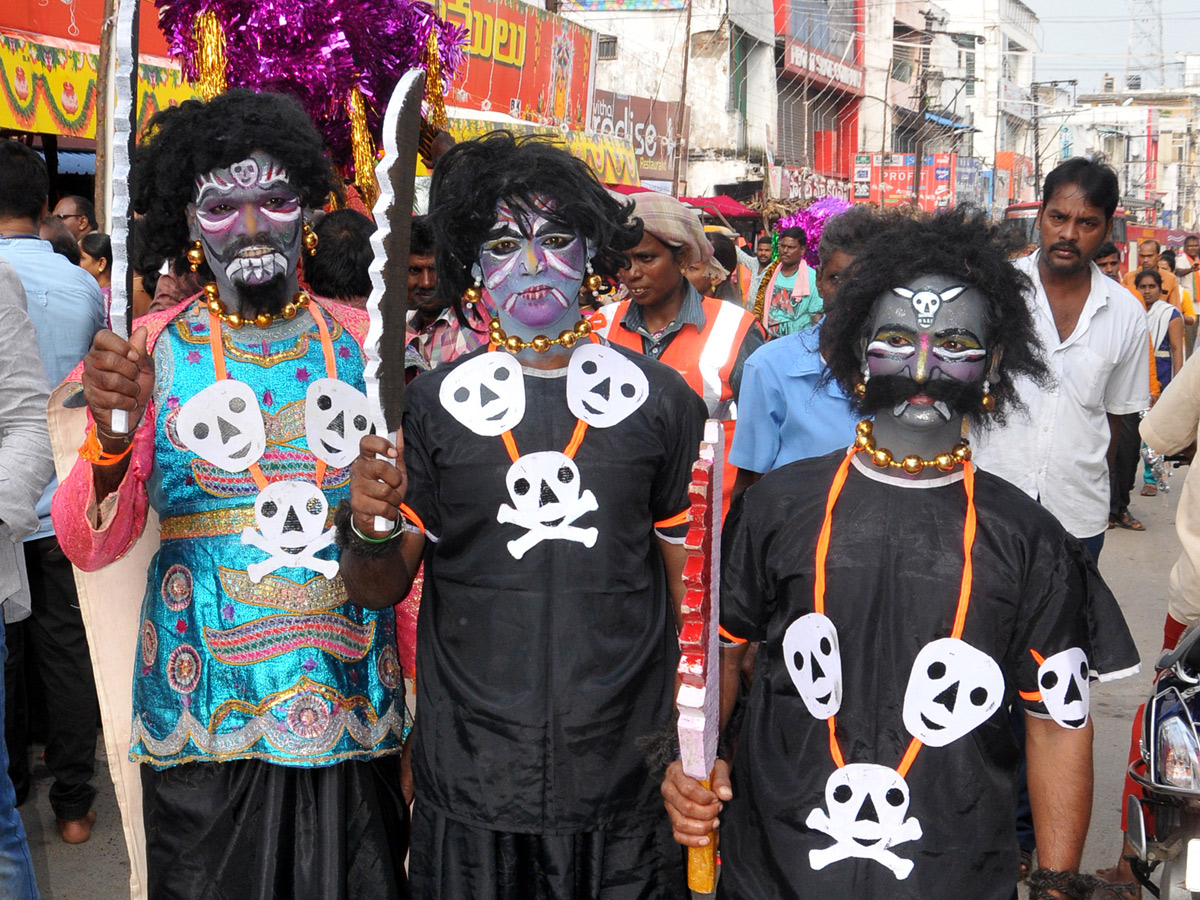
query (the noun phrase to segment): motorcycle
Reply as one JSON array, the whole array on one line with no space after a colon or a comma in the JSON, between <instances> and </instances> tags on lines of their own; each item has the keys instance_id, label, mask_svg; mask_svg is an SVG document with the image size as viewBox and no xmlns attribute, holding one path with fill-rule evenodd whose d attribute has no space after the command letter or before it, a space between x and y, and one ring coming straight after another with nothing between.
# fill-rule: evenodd
<instances>
[{"instance_id":1,"label":"motorcycle","mask_svg":"<svg viewBox=\"0 0 1200 900\"><path fill-rule=\"evenodd\" d=\"M1131 863L1135 877L1152 895L1163 900L1200 900L1200 743L1195 724L1200 718L1200 627L1193 627L1173 650L1164 651L1157 664L1158 675L1143 714L1140 759L1130 764L1129 775L1142 789L1144 797L1127 796L1127 839L1137 855ZM1153 873L1161 867L1157 886L1150 880Z\"/></svg>"}]
</instances>

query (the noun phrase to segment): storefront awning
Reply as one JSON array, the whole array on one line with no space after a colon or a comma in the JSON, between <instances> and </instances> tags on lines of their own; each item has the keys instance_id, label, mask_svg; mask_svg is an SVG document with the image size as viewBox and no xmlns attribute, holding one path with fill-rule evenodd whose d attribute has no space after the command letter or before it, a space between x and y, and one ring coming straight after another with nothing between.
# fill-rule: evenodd
<instances>
[{"instance_id":1,"label":"storefront awning","mask_svg":"<svg viewBox=\"0 0 1200 900\"><path fill-rule=\"evenodd\" d=\"M926 111L924 115L925 120L944 127L955 129L970 129L972 126Z\"/></svg>"}]
</instances>

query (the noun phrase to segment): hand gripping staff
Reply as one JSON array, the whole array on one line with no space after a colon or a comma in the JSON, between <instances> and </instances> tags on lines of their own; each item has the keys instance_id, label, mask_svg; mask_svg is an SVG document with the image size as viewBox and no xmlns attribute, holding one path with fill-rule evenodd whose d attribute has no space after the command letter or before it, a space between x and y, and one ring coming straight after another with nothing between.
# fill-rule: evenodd
<instances>
[{"instance_id":1,"label":"hand gripping staff","mask_svg":"<svg viewBox=\"0 0 1200 900\"><path fill-rule=\"evenodd\" d=\"M394 438L401 430L404 388L404 364L408 261L415 176L425 79L425 73L415 68L406 73L398 82L387 105L382 128L383 157L375 169L381 191L372 209L378 227L370 239L374 256L369 271L372 287L368 300L369 328L364 346L367 362L364 373L366 392L374 415L377 432ZM396 524L383 517L376 517L374 527L376 532L390 532Z\"/></svg>"},{"instance_id":2,"label":"hand gripping staff","mask_svg":"<svg viewBox=\"0 0 1200 900\"><path fill-rule=\"evenodd\" d=\"M725 432L719 420L706 420L699 458L693 465L690 492L689 528L685 541L687 556L683 575L686 589L680 635L679 687L677 697L679 739L683 772L708 787L717 752L720 706L719 702L720 664L718 640L721 530L722 526L722 482ZM688 849L688 888L701 894L715 891L715 841L711 835L709 845Z\"/></svg>"}]
</instances>

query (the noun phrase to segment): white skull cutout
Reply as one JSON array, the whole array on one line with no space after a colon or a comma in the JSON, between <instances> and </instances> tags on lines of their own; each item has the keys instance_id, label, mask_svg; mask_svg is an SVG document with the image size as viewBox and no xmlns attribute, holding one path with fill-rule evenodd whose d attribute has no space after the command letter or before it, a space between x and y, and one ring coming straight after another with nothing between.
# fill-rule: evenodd
<instances>
[{"instance_id":1,"label":"white skull cutout","mask_svg":"<svg viewBox=\"0 0 1200 900\"><path fill-rule=\"evenodd\" d=\"M636 364L611 347L589 343L578 347L570 358L567 379L567 403L572 414L592 427L605 428L617 425L638 409L649 397L649 386L646 376Z\"/></svg>"},{"instance_id":2,"label":"white skull cutout","mask_svg":"<svg viewBox=\"0 0 1200 900\"><path fill-rule=\"evenodd\" d=\"M967 289L963 286L955 286L940 292L929 289L916 291L903 287L892 288L893 293L910 300L917 317L917 323L920 328L931 328L941 304L951 302Z\"/></svg>"},{"instance_id":3,"label":"white skull cutout","mask_svg":"<svg viewBox=\"0 0 1200 900\"><path fill-rule=\"evenodd\" d=\"M904 698L903 723L911 734L929 746L942 747L967 734L990 718L1002 704L1004 692L1004 678L998 664L988 655L959 639L943 638L931 642L922 648L913 664Z\"/></svg>"},{"instance_id":4,"label":"white skull cutout","mask_svg":"<svg viewBox=\"0 0 1200 900\"><path fill-rule=\"evenodd\" d=\"M783 649L785 665L794 685L810 714L819 719L826 719L838 713L842 697L842 675L840 653L837 631L831 620L822 614L810 613L799 618L788 626L783 639Z\"/></svg>"},{"instance_id":5,"label":"white skull cutout","mask_svg":"<svg viewBox=\"0 0 1200 900\"><path fill-rule=\"evenodd\" d=\"M523 378L519 363L507 353L491 352L478 355L455 367L441 383L439 397L441 404L458 422L476 434L485 437L496 437L513 428L523 418L526 402Z\"/></svg>"},{"instance_id":6,"label":"white skull cutout","mask_svg":"<svg viewBox=\"0 0 1200 900\"><path fill-rule=\"evenodd\" d=\"M590 548L594 546L598 535L597 528L576 528L573 523L583 515L598 508L593 492L581 489L580 473L574 461L559 451L544 451L524 455L512 464L506 476L506 483L513 505L501 504L496 519L502 524L514 524L527 530L525 535L508 542L508 550L515 559L521 559L530 548L545 540L571 540Z\"/></svg>"},{"instance_id":7,"label":"white skull cutout","mask_svg":"<svg viewBox=\"0 0 1200 900\"><path fill-rule=\"evenodd\" d=\"M1087 722L1089 713L1089 682L1090 670L1088 658L1082 649L1075 647L1045 658L1038 669L1038 683L1043 702L1054 721L1066 729L1081 729Z\"/></svg>"},{"instance_id":8,"label":"white skull cutout","mask_svg":"<svg viewBox=\"0 0 1200 900\"><path fill-rule=\"evenodd\" d=\"M210 385L189 399L178 412L175 425L178 437L187 449L205 460L229 472L243 472L261 457L266 447L265 425L255 392L247 383L225 379Z\"/></svg>"},{"instance_id":9,"label":"white skull cutout","mask_svg":"<svg viewBox=\"0 0 1200 900\"><path fill-rule=\"evenodd\" d=\"M300 567L315 570L331 580L338 573L338 561L320 559L315 554L334 542L335 528L324 529L328 513L328 502L322 491L310 483L294 481L282 481L269 484L259 494L254 504L258 530L244 528L241 543L253 546L268 554L268 559L248 566L247 572L252 582L257 583L267 574L284 567Z\"/></svg>"},{"instance_id":10,"label":"white skull cutout","mask_svg":"<svg viewBox=\"0 0 1200 900\"><path fill-rule=\"evenodd\" d=\"M870 859L887 867L898 880L907 879L914 863L898 856L889 848L919 839L924 831L916 817L906 817L910 799L909 789L902 776L895 770L875 764L849 764L835 770L828 778L825 789L825 801L828 813L818 807L810 812L804 824L831 837L836 841L829 848L809 850L809 864L816 871L833 863L850 858Z\"/></svg>"},{"instance_id":11,"label":"white skull cutout","mask_svg":"<svg viewBox=\"0 0 1200 900\"><path fill-rule=\"evenodd\" d=\"M360 439L371 431L370 410L367 397L349 384L333 378L321 378L314 381L307 390L305 405L305 428L309 448L318 459L335 468L345 468L358 456Z\"/></svg>"}]
</instances>

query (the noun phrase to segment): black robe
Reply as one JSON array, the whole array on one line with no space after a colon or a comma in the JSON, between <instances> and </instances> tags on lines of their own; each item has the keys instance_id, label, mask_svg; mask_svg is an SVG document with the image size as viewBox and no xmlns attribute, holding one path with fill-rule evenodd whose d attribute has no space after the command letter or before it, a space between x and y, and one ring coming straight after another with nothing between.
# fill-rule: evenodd
<instances>
[{"instance_id":1,"label":"black robe","mask_svg":"<svg viewBox=\"0 0 1200 900\"><path fill-rule=\"evenodd\" d=\"M907 775L907 807L901 792L874 792L845 790L835 801L825 788L834 770L827 721L809 712L782 650L788 626L814 609L815 548L833 476L843 453L793 463L769 473L735 502L725 525L721 624L734 636L762 642L733 770L733 799L722 814L722 897L743 898L1010 900L1019 866L1015 828L1018 765L1021 757L1005 710L1020 702L1032 716L1049 714L1039 697L1039 661L1076 647L1085 652L1094 676L1131 674L1140 661L1120 610L1087 553L1048 512L1007 482L977 470L974 493L979 527L972 552L973 584L962 640L998 664L993 713L979 725L944 746L922 746ZM835 507L827 565L826 610L840 645L843 696L835 721L844 763L897 768L910 742L903 714L910 672L922 647L951 634L962 575L966 498L961 472L932 481L903 483L879 473L859 454ZM898 841L885 847L900 874L876 859L828 851L835 845L863 853L856 822L879 820ZM957 694L957 682L937 697L945 708L986 699L986 692ZM844 800L851 812L832 830L833 806ZM929 666L930 677L945 675L945 666Z\"/></svg>"}]
</instances>

